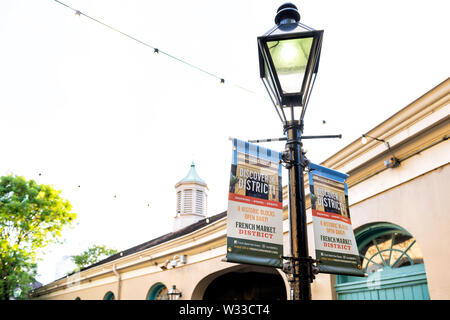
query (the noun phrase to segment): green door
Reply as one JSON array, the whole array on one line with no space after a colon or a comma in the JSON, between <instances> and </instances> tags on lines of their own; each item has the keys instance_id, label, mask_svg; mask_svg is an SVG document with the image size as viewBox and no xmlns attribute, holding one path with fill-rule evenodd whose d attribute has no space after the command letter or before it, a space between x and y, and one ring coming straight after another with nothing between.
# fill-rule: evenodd
<instances>
[{"instance_id":1,"label":"green door","mask_svg":"<svg viewBox=\"0 0 450 320\"><path fill-rule=\"evenodd\" d=\"M364 271L368 274L367 278L344 276L338 276L335 287L338 299L347 300L426 300L430 299L429 295L423 258L419 247L415 239L403 229L394 225L383 223L368 226L355 234L356 239L362 260Z\"/></svg>"}]
</instances>

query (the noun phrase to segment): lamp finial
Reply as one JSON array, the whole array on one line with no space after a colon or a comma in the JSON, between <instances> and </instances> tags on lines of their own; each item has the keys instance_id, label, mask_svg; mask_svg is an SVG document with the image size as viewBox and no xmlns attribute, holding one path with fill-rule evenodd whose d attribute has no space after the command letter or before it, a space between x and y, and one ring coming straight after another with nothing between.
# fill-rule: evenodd
<instances>
[{"instance_id":1,"label":"lamp finial","mask_svg":"<svg viewBox=\"0 0 450 320\"><path fill-rule=\"evenodd\" d=\"M275 18L275 23L278 25L287 19L292 20L296 21L294 22L299 22L300 20L300 15L298 11L296 6L292 3L288 2L280 6L277 11L277 14Z\"/></svg>"}]
</instances>

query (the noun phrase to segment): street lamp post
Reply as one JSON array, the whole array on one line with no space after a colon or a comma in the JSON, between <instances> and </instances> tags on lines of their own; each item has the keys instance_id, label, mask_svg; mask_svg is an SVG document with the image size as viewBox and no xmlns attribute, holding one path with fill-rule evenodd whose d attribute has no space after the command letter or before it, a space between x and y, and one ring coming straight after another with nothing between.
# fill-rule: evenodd
<instances>
[{"instance_id":1,"label":"street lamp post","mask_svg":"<svg viewBox=\"0 0 450 320\"><path fill-rule=\"evenodd\" d=\"M308 247L304 185L303 175L307 161L302 148L303 119L317 73L321 47L323 31L317 31L305 25L300 23L300 16L295 5L291 3L286 3L279 7L275 20L276 25L264 35L258 38L258 48L260 68L260 76L283 124L284 132L286 136L286 149L283 155L283 160L289 172L289 217L291 257L284 257L290 260L291 286L291 300L311 300L311 284L314 278L314 260L309 256Z\"/></svg>"},{"instance_id":2,"label":"street lamp post","mask_svg":"<svg viewBox=\"0 0 450 320\"><path fill-rule=\"evenodd\" d=\"M286 151L288 152L285 157L285 161L287 161L287 167L289 171L289 205L290 211L289 220L290 230L291 266L291 271L293 275L291 291L291 298L295 300L311 300L311 284L313 277L308 248L306 215L303 174L305 167L305 161L301 142L302 128L298 121L293 121L284 126L284 130L287 135Z\"/></svg>"}]
</instances>

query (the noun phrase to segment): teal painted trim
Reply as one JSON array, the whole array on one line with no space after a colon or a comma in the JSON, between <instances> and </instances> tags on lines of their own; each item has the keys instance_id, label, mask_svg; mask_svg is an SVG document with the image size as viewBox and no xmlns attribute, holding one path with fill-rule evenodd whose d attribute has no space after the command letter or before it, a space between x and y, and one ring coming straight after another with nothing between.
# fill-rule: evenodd
<instances>
[{"instance_id":1,"label":"teal painted trim","mask_svg":"<svg viewBox=\"0 0 450 320\"><path fill-rule=\"evenodd\" d=\"M382 268L386 268L386 267L390 268L394 268L395 264L400 261L403 256L407 256L406 257L412 266L414 263L410 256L405 252L409 250L409 249L415 242L414 240L409 247L405 250L404 251L397 249L391 249L379 250L377 245L375 244L377 248L378 252L371 256L370 258L361 255L359 256L368 261L368 265L372 263ZM397 260L391 265L387 264L384 259L382 255L382 253L390 250L390 254L389 261L393 251L400 252L401 254ZM378 255L382 257L383 263L383 265L380 265L380 264L373 261L374 258Z\"/></svg>"},{"instance_id":2,"label":"teal painted trim","mask_svg":"<svg viewBox=\"0 0 450 320\"><path fill-rule=\"evenodd\" d=\"M396 277L389 279L389 281L380 281L374 280L372 282L370 277L366 281L362 281L358 283L355 282L342 284L336 287L336 292L339 294L343 294L374 290L383 290L393 288L404 287L418 285L427 285L426 276L424 273L419 273L415 274L411 274L404 277Z\"/></svg>"},{"instance_id":3,"label":"teal painted trim","mask_svg":"<svg viewBox=\"0 0 450 320\"><path fill-rule=\"evenodd\" d=\"M356 278L355 276L356 281L348 282L335 285L336 291L339 294L359 292L363 290L367 290L384 289L409 286L421 284L427 284L425 268L423 264L416 265L394 269L386 270L377 274L377 272L370 275L366 279Z\"/></svg>"},{"instance_id":4,"label":"teal painted trim","mask_svg":"<svg viewBox=\"0 0 450 320\"><path fill-rule=\"evenodd\" d=\"M416 240L415 240L406 248L408 249L405 249L400 257L398 257L398 259L393 263L391 267L393 267L394 269L394 267L397 263L397 261L398 263L405 254L412 265L413 263L413 262L411 258L410 258L408 254L407 256L407 252L416 242Z\"/></svg>"},{"instance_id":5,"label":"teal painted trim","mask_svg":"<svg viewBox=\"0 0 450 320\"><path fill-rule=\"evenodd\" d=\"M371 223L355 230L355 238L358 244L359 250L371 243L375 246L376 250L372 257L361 257L370 263L374 263L380 267L380 271L369 274L367 278L363 279L357 277L341 275L336 277L335 289L339 300L426 300L430 299L424 263L414 265L407 252L416 243L415 239L405 250L394 249L393 244L396 233L412 237L412 235L404 229L396 225L384 222L381 223ZM389 249L380 250L375 240L379 237L392 234L391 241L391 245ZM395 266L403 257L407 257L409 261L412 265L395 268ZM382 256L383 266L373 261L375 256ZM393 260L392 251L403 252L394 262ZM390 250L389 256L386 262L382 254Z\"/></svg>"},{"instance_id":6,"label":"teal painted trim","mask_svg":"<svg viewBox=\"0 0 450 320\"><path fill-rule=\"evenodd\" d=\"M427 284L418 284L410 286L404 286L384 289L370 290L363 290L358 292L354 292L344 293L339 294L339 300L430 300Z\"/></svg>"},{"instance_id":7,"label":"teal painted trim","mask_svg":"<svg viewBox=\"0 0 450 320\"><path fill-rule=\"evenodd\" d=\"M147 300L155 300L158 294L162 289L166 287L163 283L157 283L151 287L147 296Z\"/></svg>"},{"instance_id":8,"label":"teal painted trim","mask_svg":"<svg viewBox=\"0 0 450 320\"><path fill-rule=\"evenodd\" d=\"M360 254L360 258L362 259L362 263L364 259L368 261L368 264L372 263L380 267L381 268L385 267L384 266L380 264L373 261L373 258L379 254L377 253L370 258L368 258Z\"/></svg>"},{"instance_id":9,"label":"teal painted trim","mask_svg":"<svg viewBox=\"0 0 450 320\"><path fill-rule=\"evenodd\" d=\"M401 227L390 223L384 222L379 223L374 223L358 228L354 230L355 235L355 239L358 244L358 248L360 249L370 242L374 239L381 236L389 233L396 232L407 235L412 236L408 231Z\"/></svg>"},{"instance_id":10,"label":"teal painted trim","mask_svg":"<svg viewBox=\"0 0 450 320\"><path fill-rule=\"evenodd\" d=\"M387 264L389 266L391 265L391 261L393 249L394 241L395 237L395 233L392 233L391 238L391 243L389 251L390 250L388 261ZM413 264L412 262L411 264ZM383 260L384 262L384 259Z\"/></svg>"},{"instance_id":11,"label":"teal painted trim","mask_svg":"<svg viewBox=\"0 0 450 320\"><path fill-rule=\"evenodd\" d=\"M110 291L106 293L103 299L104 300L114 300L115 298L114 293Z\"/></svg>"},{"instance_id":12,"label":"teal painted trim","mask_svg":"<svg viewBox=\"0 0 450 320\"><path fill-rule=\"evenodd\" d=\"M369 263L374 261L371 260L377 255L380 255L381 256L384 267L386 267L387 266L385 262L385 260L384 260L377 243L376 243L375 239L372 239L373 246L374 244L377 250L377 254L373 255L369 260Z\"/></svg>"}]
</instances>

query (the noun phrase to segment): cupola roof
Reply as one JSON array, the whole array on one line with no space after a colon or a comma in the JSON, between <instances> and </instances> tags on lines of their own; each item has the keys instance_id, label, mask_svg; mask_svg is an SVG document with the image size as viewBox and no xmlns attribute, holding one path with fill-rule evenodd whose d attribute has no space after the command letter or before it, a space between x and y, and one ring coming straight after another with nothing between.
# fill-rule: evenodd
<instances>
[{"instance_id":1,"label":"cupola roof","mask_svg":"<svg viewBox=\"0 0 450 320\"><path fill-rule=\"evenodd\" d=\"M206 186L206 182L200 178L197 172L196 173L195 164L193 160L189 171L187 175L175 185L177 186L183 183L197 183Z\"/></svg>"}]
</instances>

